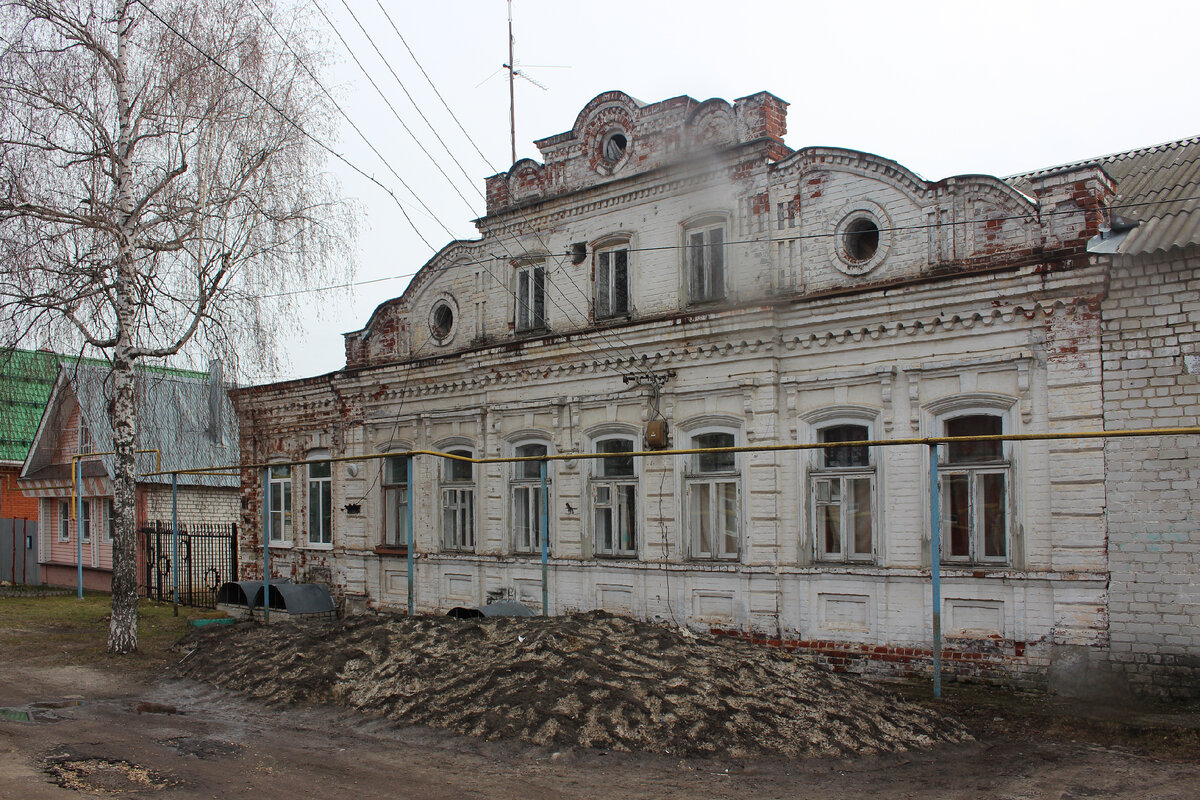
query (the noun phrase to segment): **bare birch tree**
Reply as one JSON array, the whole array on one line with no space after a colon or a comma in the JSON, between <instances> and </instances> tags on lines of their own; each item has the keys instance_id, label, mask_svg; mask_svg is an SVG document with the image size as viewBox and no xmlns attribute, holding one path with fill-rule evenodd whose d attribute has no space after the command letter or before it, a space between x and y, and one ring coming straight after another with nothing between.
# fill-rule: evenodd
<instances>
[{"instance_id":1,"label":"bare birch tree","mask_svg":"<svg viewBox=\"0 0 1200 800\"><path fill-rule=\"evenodd\" d=\"M84 344L110 359L115 462L112 607L108 651L125 654L137 648L135 528L135 368L140 359L167 357L186 350L227 354L234 347L258 356L272 353L276 309L261 298L318 281L343 262L348 218L324 172L322 142L331 130L329 108L313 77L323 58L299 14L282 14L271 0L11 0L0 6L0 317L10 340Z\"/></svg>"}]
</instances>

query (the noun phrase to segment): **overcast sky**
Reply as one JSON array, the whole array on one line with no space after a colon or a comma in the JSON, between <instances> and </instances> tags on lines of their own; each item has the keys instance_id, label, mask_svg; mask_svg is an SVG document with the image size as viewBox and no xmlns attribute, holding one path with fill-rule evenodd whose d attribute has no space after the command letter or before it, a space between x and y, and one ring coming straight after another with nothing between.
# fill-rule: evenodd
<instances>
[{"instance_id":1,"label":"overcast sky","mask_svg":"<svg viewBox=\"0 0 1200 800\"><path fill-rule=\"evenodd\" d=\"M1200 4L1185 2L1127 2L1056 0L997 3L858 0L854 3L747 0L605 4L559 0L513 0L516 62L547 89L517 79L517 156L541 159L531 141L568 130L582 107L599 93L616 88L648 103L680 95L731 100L766 89L790 103L786 143L793 148L822 144L860 149L894 159L930 180L966 173L1005 175L1200 134L1195 38ZM384 0L391 22L374 0L345 0L371 36L365 36L341 0L317 0L335 23L328 44L340 62L332 74L350 118L390 164L385 165L344 121L337 150L396 194L421 233L418 237L389 193L340 164L330 164L361 211L356 281L388 280L312 295L305 325L291 340L283 373L253 377L255 382L320 374L344 367L342 332L360 329L378 303L402 293L409 277L451 238L475 238L473 219L484 214L483 179L510 166L507 82L500 66L507 60L506 0L446 0L436 3ZM393 22L469 136L464 134L433 91L392 27ZM338 38L339 32L382 91L383 100ZM416 103L407 99L390 66Z\"/></svg>"}]
</instances>

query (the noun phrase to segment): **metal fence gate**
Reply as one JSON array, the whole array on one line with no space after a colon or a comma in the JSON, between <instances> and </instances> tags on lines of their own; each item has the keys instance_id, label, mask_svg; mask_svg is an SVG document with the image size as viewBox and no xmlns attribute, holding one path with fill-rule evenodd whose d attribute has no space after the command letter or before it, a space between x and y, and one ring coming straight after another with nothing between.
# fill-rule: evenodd
<instances>
[{"instance_id":1,"label":"metal fence gate","mask_svg":"<svg viewBox=\"0 0 1200 800\"><path fill-rule=\"evenodd\" d=\"M217 592L223 583L236 580L237 550L237 524L179 524L178 565L175 564L176 554L171 523L161 521L143 525L139 530L144 560L143 570L144 574L143 595L154 600L171 601L178 580L179 604L215 609Z\"/></svg>"},{"instance_id":2,"label":"metal fence gate","mask_svg":"<svg viewBox=\"0 0 1200 800\"><path fill-rule=\"evenodd\" d=\"M38 560L38 521L26 519L0 519L0 580L9 582L16 585L37 585L41 583Z\"/></svg>"}]
</instances>

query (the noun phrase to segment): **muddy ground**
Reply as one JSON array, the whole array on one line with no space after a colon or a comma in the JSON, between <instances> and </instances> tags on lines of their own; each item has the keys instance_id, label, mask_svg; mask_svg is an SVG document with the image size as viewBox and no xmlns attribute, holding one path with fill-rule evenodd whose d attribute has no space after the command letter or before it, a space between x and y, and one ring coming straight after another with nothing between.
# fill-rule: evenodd
<instances>
[{"instance_id":1,"label":"muddy ground","mask_svg":"<svg viewBox=\"0 0 1200 800\"><path fill-rule=\"evenodd\" d=\"M930 798L1136 797L1181 799L1200 796L1200 710L1173 708L1114 708L949 685L946 700L933 704L924 686L898 687L928 715L962 725L975 740L914 747L904 751L806 758L779 755L686 757L599 747L538 746L511 736L488 739L421 725L409 725L328 702L269 702L191 678L173 676L173 664L193 647L124 659L95 655L95 640L79 646L81 636L103 641L102 617L93 632L44 634L45 622L14 624L0 599L0 624L20 634L0 633L0 757L0 798L53 798L102 796L181 798L317 796L369 798L614 798L845 798L871 796ZM301 683L310 677L302 670L281 677Z\"/></svg>"}]
</instances>

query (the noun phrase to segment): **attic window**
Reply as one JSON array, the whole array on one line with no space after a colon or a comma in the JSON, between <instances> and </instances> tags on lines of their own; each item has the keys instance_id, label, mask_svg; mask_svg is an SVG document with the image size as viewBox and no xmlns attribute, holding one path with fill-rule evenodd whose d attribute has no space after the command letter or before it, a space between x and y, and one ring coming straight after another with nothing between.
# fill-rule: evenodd
<instances>
[{"instance_id":1,"label":"attic window","mask_svg":"<svg viewBox=\"0 0 1200 800\"><path fill-rule=\"evenodd\" d=\"M615 164L624 158L628 144L628 140L625 134L621 132L615 132L610 134L603 140L601 153L604 160L610 165Z\"/></svg>"},{"instance_id":2,"label":"attic window","mask_svg":"<svg viewBox=\"0 0 1200 800\"><path fill-rule=\"evenodd\" d=\"M847 259L852 261L863 262L871 260L878 250L880 239L880 231L878 226L872 219L861 217L851 222L845 229L842 238L842 245L844 254Z\"/></svg>"},{"instance_id":3,"label":"attic window","mask_svg":"<svg viewBox=\"0 0 1200 800\"><path fill-rule=\"evenodd\" d=\"M454 331L455 319L455 311L448 299L442 299L435 303L430 314L429 325L432 336L439 343L444 343L450 339Z\"/></svg>"}]
</instances>

